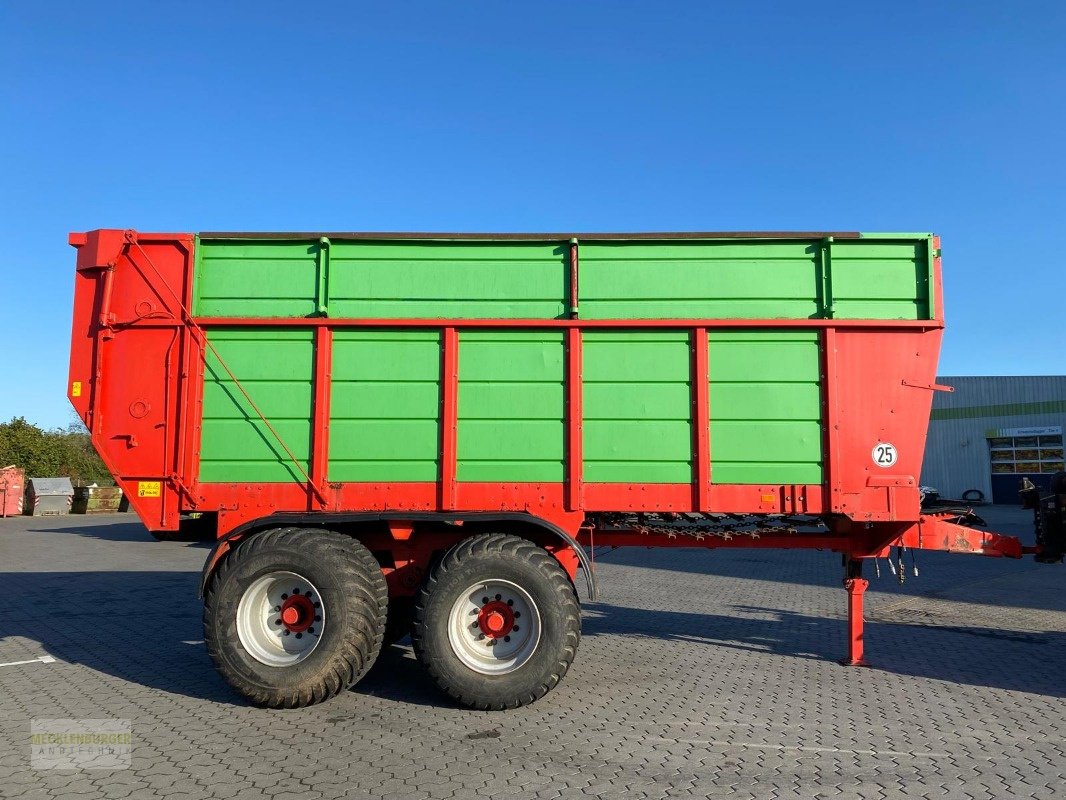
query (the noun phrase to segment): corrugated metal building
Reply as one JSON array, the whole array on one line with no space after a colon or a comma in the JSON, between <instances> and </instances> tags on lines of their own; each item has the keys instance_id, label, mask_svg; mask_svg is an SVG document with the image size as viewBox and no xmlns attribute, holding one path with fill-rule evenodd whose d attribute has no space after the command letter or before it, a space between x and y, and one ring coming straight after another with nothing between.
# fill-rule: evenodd
<instances>
[{"instance_id":1,"label":"corrugated metal building","mask_svg":"<svg viewBox=\"0 0 1066 800\"><path fill-rule=\"evenodd\" d=\"M1063 432L1066 427L1066 376L975 376L965 377L941 376L937 382L955 387L954 393L935 392L921 483L938 489L942 497L960 498L966 490L977 489L991 502L1016 504L1020 502L1017 493L1023 475L1045 489L1052 474L1064 469Z\"/></svg>"}]
</instances>

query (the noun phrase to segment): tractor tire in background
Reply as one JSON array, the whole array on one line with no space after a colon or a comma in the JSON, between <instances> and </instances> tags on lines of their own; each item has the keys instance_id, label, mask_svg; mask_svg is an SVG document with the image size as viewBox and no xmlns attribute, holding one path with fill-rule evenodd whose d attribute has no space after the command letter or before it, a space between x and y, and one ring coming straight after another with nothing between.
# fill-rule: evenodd
<instances>
[{"instance_id":1,"label":"tractor tire in background","mask_svg":"<svg viewBox=\"0 0 1066 800\"><path fill-rule=\"evenodd\" d=\"M358 682L372 666L380 651L386 624L387 588L379 563L363 544L343 534L317 529L281 528L263 532L240 543L222 558L206 589L203 622L208 651L218 670L233 688L255 704L275 708L300 708L331 698Z\"/></svg>"},{"instance_id":2,"label":"tractor tire in background","mask_svg":"<svg viewBox=\"0 0 1066 800\"><path fill-rule=\"evenodd\" d=\"M414 605L415 599L411 597L390 597L383 643L387 646L398 643L411 634L414 615Z\"/></svg>"},{"instance_id":3,"label":"tractor tire in background","mask_svg":"<svg viewBox=\"0 0 1066 800\"><path fill-rule=\"evenodd\" d=\"M567 573L548 551L527 540L507 534L487 534L469 538L452 547L431 571L416 601L412 640L416 654L439 686L460 704L485 711L515 708L535 701L557 685L568 670L576 654L580 636L580 610L577 595Z\"/></svg>"}]
</instances>

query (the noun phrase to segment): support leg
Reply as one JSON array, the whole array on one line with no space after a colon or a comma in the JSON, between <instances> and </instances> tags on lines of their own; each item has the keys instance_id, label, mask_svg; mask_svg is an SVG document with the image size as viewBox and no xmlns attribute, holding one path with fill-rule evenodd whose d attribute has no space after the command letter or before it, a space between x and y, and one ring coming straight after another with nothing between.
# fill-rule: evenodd
<instances>
[{"instance_id":1,"label":"support leg","mask_svg":"<svg viewBox=\"0 0 1066 800\"><path fill-rule=\"evenodd\" d=\"M862 559L849 559L846 564L846 574L843 585L848 593L848 655L841 663L847 666L869 666L864 657L864 634L863 597L869 581L861 577L862 569Z\"/></svg>"}]
</instances>

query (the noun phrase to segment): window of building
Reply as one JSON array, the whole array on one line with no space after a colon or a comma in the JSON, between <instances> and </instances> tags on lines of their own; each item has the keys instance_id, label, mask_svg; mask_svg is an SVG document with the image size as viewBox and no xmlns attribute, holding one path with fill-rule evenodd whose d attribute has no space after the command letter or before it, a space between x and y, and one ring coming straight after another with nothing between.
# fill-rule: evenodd
<instances>
[{"instance_id":1,"label":"window of building","mask_svg":"<svg viewBox=\"0 0 1066 800\"><path fill-rule=\"evenodd\" d=\"M1055 435L995 437L988 439L990 450L991 468L992 474L1021 474L1054 473L1064 470L1063 435Z\"/></svg>"}]
</instances>

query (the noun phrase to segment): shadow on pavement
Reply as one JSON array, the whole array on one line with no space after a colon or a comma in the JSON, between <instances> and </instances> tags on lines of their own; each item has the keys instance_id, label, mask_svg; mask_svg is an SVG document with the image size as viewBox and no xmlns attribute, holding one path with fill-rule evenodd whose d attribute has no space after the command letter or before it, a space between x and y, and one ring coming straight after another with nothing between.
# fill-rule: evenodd
<instances>
[{"instance_id":1,"label":"shadow on pavement","mask_svg":"<svg viewBox=\"0 0 1066 800\"><path fill-rule=\"evenodd\" d=\"M61 526L29 529L26 533L64 533L75 534L81 537L110 542L156 542L156 540L135 516L129 515L129 521L112 521L114 517L101 517L98 524L72 524L68 526ZM172 541L167 543L173 545L186 545L207 550L215 543L215 539L211 537L198 541Z\"/></svg>"},{"instance_id":2,"label":"shadow on pavement","mask_svg":"<svg viewBox=\"0 0 1066 800\"><path fill-rule=\"evenodd\" d=\"M863 574L870 582L867 597L868 609L876 609L880 603L896 603L912 599L948 599L959 594L972 595L980 602L1003 607L1066 611L1064 593L1058 588L1066 585L1066 564L1038 564L1030 554L1018 559L998 558L943 552L908 551L905 557L907 581L901 586L891 571L887 559L867 560ZM840 588L840 610L845 608L840 555L827 551L758 549L660 548L651 555L643 548L622 548L595 556L598 562L627 568L649 568L678 573L678 586L685 586L686 591L707 591L708 585L703 581L719 578L767 581L777 584L793 581L798 585ZM914 564L921 568L917 578L911 571ZM797 563L808 565L797 571Z\"/></svg>"},{"instance_id":3,"label":"shadow on pavement","mask_svg":"<svg viewBox=\"0 0 1066 800\"><path fill-rule=\"evenodd\" d=\"M39 642L43 652L69 663L81 664L103 673L153 689L230 704L242 702L217 675L202 643L201 604L197 597L199 574L194 572L144 572L120 571L112 572L0 573L4 585L15 588L0 615L0 627L5 635Z\"/></svg>"},{"instance_id":4,"label":"shadow on pavement","mask_svg":"<svg viewBox=\"0 0 1066 800\"><path fill-rule=\"evenodd\" d=\"M7 599L0 611L0 632L3 638L18 637L39 643L42 652L68 663L81 664L99 672L149 688L231 705L248 705L216 672L204 647L201 619L202 605L197 596L199 572L112 572L0 573L0 582L8 588ZM356 692L414 704L451 706L405 647L386 646L371 672L354 688ZM100 526L102 531L123 526Z\"/></svg>"},{"instance_id":5,"label":"shadow on pavement","mask_svg":"<svg viewBox=\"0 0 1066 800\"><path fill-rule=\"evenodd\" d=\"M866 658L876 670L904 675L1055 697L1066 697L1066 685L1061 676L1061 665L1066 664L1066 633L1059 631L1018 631L966 625L926 624L867 619L865 626ZM693 657L714 660L713 651L695 649L695 645L710 645L752 652L830 662L840 660L846 653L846 621L769 608L735 605L736 616L642 609L596 604L590 605L583 626L584 637L618 634L689 642L694 646Z\"/></svg>"},{"instance_id":6,"label":"shadow on pavement","mask_svg":"<svg viewBox=\"0 0 1066 800\"><path fill-rule=\"evenodd\" d=\"M458 708L436 685L414 656L409 646L405 646L410 640L405 639L403 644L384 647L375 665L365 678L354 687L353 691L358 694L374 696L398 702L433 707Z\"/></svg>"},{"instance_id":7,"label":"shadow on pavement","mask_svg":"<svg viewBox=\"0 0 1066 800\"><path fill-rule=\"evenodd\" d=\"M44 653L145 687L226 704L245 705L216 673L203 647L196 572L113 572L0 573L7 592L0 618L2 634L38 642ZM1066 696L1060 665L1066 662L1066 634L1056 631L1006 631L976 626L876 621L867 623L867 653L876 667L887 672L1058 697ZM697 645L709 645L798 658L832 661L843 655L845 622L775 609L737 606L730 615L640 609L591 603L583 625L586 637L617 635L651 637L692 643L692 658L714 662L714 651ZM372 672L355 688L356 692L419 705L450 706L405 647L387 647Z\"/></svg>"}]
</instances>

